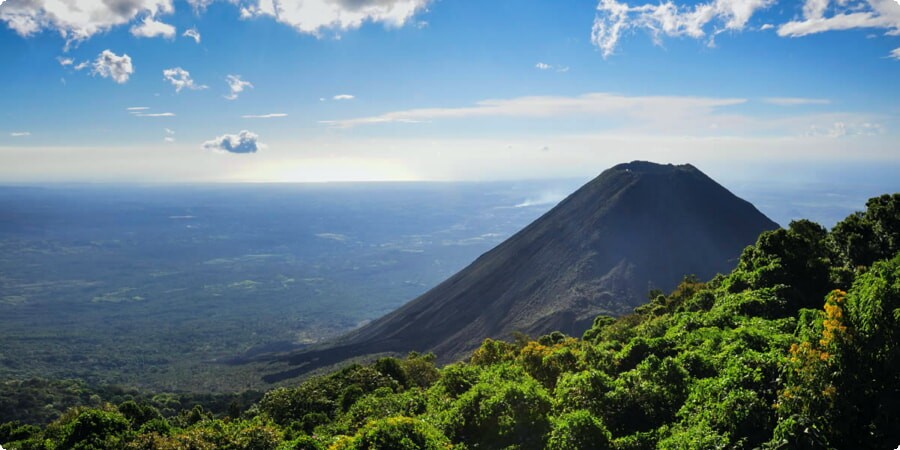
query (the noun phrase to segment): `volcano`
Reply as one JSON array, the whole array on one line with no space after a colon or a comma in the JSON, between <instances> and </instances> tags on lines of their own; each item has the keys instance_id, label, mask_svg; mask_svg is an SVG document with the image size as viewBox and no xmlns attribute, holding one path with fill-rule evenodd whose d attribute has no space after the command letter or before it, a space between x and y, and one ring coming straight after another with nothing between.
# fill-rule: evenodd
<instances>
[{"instance_id":1,"label":"volcano","mask_svg":"<svg viewBox=\"0 0 900 450\"><path fill-rule=\"evenodd\" d=\"M558 330L576 337L588 329L597 315L624 315L645 302L650 289L670 291L689 273L705 280L733 269L744 247L755 242L761 232L779 227L748 202L741 199L691 165L666 165L637 161L609 168L531 224L437 286L393 312L323 346L281 356L297 368L266 377L271 382L359 356L388 353L433 352L445 363L466 356L486 338L509 338L514 331L537 336Z\"/></svg>"}]
</instances>

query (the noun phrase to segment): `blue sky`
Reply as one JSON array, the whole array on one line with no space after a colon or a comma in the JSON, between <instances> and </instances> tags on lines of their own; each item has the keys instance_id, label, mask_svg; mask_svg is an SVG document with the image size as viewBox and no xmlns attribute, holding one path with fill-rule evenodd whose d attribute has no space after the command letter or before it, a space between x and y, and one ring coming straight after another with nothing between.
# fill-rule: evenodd
<instances>
[{"instance_id":1,"label":"blue sky","mask_svg":"<svg viewBox=\"0 0 900 450\"><path fill-rule=\"evenodd\" d=\"M900 3L896 0L720 0L657 2L626 0L479 0L176 0L6 0L0 7L0 95L3 104L0 126L0 182L86 181L192 182L211 181L448 180L587 176L620 161L636 159L691 163L739 172L754 167L758 177L774 164L899 164L900 87Z\"/></svg>"}]
</instances>

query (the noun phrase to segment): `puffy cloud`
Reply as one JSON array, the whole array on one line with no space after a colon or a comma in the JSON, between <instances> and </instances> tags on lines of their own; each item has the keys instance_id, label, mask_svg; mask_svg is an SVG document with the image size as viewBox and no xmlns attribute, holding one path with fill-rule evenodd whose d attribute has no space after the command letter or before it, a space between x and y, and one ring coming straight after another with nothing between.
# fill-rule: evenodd
<instances>
[{"instance_id":1,"label":"puffy cloud","mask_svg":"<svg viewBox=\"0 0 900 450\"><path fill-rule=\"evenodd\" d=\"M180 92L182 89L197 90L207 89L209 86L195 84L194 80L191 77L189 72L179 67L173 68L163 70L164 79L172 84L176 88L176 92Z\"/></svg>"},{"instance_id":2,"label":"puffy cloud","mask_svg":"<svg viewBox=\"0 0 900 450\"><path fill-rule=\"evenodd\" d=\"M900 60L900 47L898 47L891 51L888 57L896 60Z\"/></svg>"},{"instance_id":3,"label":"puffy cloud","mask_svg":"<svg viewBox=\"0 0 900 450\"><path fill-rule=\"evenodd\" d=\"M0 20L21 36L29 36L43 30L56 30L70 44L82 41L98 33L106 31L115 26L128 23L140 15L155 17L159 14L171 13L173 11L172 0L81 0L77 1L63 0L8 0L0 10Z\"/></svg>"},{"instance_id":4,"label":"puffy cloud","mask_svg":"<svg viewBox=\"0 0 900 450\"><path fill-rule=\"evenodd\" d=\"M244 91L245 88L253 88L253 86L250 82L242 80L240 75L227 75L226 80L229 87L230 93L224 97L229 100L233 100L237 99L239 94Z\"/></svg>"},{"instance_id":5,"label":"puffy cloud","mask_svg":"<svg viewBox=\"0 0 900 450\"><path fill-rule=\"evenodd\" d=\"M194 39L198 45L201 41L201 36L199 32L196 28L190 28L184 32L182 36Z\"/></svg>"},{"instance_id":6,"label":"puffy cloud","mask_svg":"<svg viewBox=\"0 0 900 450\"><path fill-rule=\"evenodd\" d=\"M243 115L242 118L247 119L258 119L281 118L289 116L284 113L269 113L271 114L253 115Z\"/></svg>"},{"instance_id":7,"label":"puffy cloud","mask_svg":"<svg viewBox=\"0 0 900 450\"><path fill-rule=\"evenodd\" d=\"M642 28L648 30L656 43L661 43L662 36L675 37L710 38L710 44L715 35L725 31L741 31L745 29L750 18L757 12L773 4L776 0L713 0L688 6L679 6L671 1L633 6L614 0L600 0L592 31L592 42L600 49L603 56L607 57L613 54L623 33L631 29ZM711 25L715 25L712 31L708 30Z\"/></svg>"},{"instance_id":8,"label":"puffy cloud","mask_svg":"<svg viewBox=\"0 0 900 450\"><path fill-rule=\"evenodd\" d=\"M781 25L777 31L778 35L784 37L798 37L822 32L863 28L876 28L887 29L887 35L900 35L900 4L895 0L837 0L833 2L829 0L806 0L803 7L803 19L791 21ZM828 16L829 9L832 14Z\"/></svg>"},{"instance_id":9,"label":"puffy cloud","mask_svg":"<svg viewBox=\"0 0 900 450\"><path fill-rule=\"evenodd\" d=\"M792 97L774 97L763 99L763 102L780 106L789 106L812 105L824 105L832 103L827 99L806 98Z\"/></svg>"},{"instance_id":10,"label":"puffy cloud","mask_svg":"<svg viewBox=\"0 0 900 450\"><path fill-rule=\"evenodd\" d=\"M205 10L206 7L215 0L187 0L188 3L193 7L195 11L199 12Z\"/></svg>"},{"instance_id":11,"label":"puffy cloud","mask_svg":"<svg viewBox=\"0 0 900 450\"><path fill-rule=\"evenodd\" d=\"M107 49L102 52L93 63L92 73L100 76L104 78L110 78L117 83L122 84L128 81L129 77L133 72L133 68L131 58L126 54L119 56ZM80 65L75 67L78 71Z\"/></svg>"},{"instance_id":12,"label":"puffy cloud","mask_svg":"<svg viewBox=\"0 0 900 450\"><path fill-rule=\"evenodd\" d=\"M418 12L426 8L430 0L255 0L241 10L241 18L248 18L263 15L273 16L277 21L288 25L303 33L318 35L325 29L345 30L358 28L365 22L376 22L398 27L403 25Z\"/></svg>"},{"instance_id":13,"label":"puffy cloud","mask_svg":"<svg viewBox=\"0 0 900 450\"><path fill-rule=\"evenodd\" d=\"M333 96L333 100L341 101L342 100L353 100L355 97L353 95L345 94L341 94Z\"/></svg>"},{"instance_id":14,"label":"puffy cloud","mask_svg":"<svg viewBox=\"0 0 900 450\"><path fill-rule=\"evenodd\" d=\"M69 66L74 64L74 60L72 58L58 57L57 60L61 66Z\"/></svg>"},{"instance_id":15,"label":"puffy cloud","mask_svg":"<svg viewBox=\"0 0 900 450\"><path fill-rule=\"evenodd\" d=\"M830 0L806 0L803 7L803 12L805 17L810 18L822 18L828 6Z\"/></svg>"},{"instance_id":16,"label":"puffy cloud","mask_svg":"<svg viewBox=\"0 0 900 450\"><path fill-rule=\"evenodd\" d=\"M21 36L30 36L43 30L55 30L67 41L67 47L117 26L128 24L140 17L144 17L142 22L134 25L131 30L134 35L142 37L161 36L172 38L176 28L157 20L160 15L173 13L173 0L7 0L0 11L0 20ZM245 19L261 16L272 16L276 21L290 26L302 33L320 35L323 30L346 30L359 28L365 22L383 23L389 26L402 26L427 7L431 0L248 0L244 2L229 0L232 4L241 5L241 17ZM188 0L189 4L199 13L215 0ZM199 32L190 31L183 35L200 41Z\"/></svg>"},{"instance_id":17,"label":"puffy cloud","mask_svg":"<svg viewBox=\"0 0 900 450\"><path fill-rule=\"evenodd\" d=\"M258 141L258 135L247 130L243 130L238 135L227 134L205 142L203 145L203 149L226 153L239 153L243 154L250 153L254 153L266 146Z\"/></svg>"},{"instance_id":18,"label":"puffy cloud","mask_svg":"<svg viewBox=\"0 0 900 450\"><path fill-rule=\"evenodd\" d=\"M167 39L173 39L176 33L176 28L173 26L156 20L150 16L146 16L142 22L131 27L130 31L133 36L147 38L158 37L163 37Z\"/></svg>"},{"instance_id":19,"label":"puffy cloud","mask_svg":"<svg viewBox=\"0 0 900 450\"><path fill-rule=\"evenodd\" d=\"M31 133L27 131L23 131L19 132L11 132L10 135L12 137L27 137L31 135Z\"/></svg>"}]
</instances>

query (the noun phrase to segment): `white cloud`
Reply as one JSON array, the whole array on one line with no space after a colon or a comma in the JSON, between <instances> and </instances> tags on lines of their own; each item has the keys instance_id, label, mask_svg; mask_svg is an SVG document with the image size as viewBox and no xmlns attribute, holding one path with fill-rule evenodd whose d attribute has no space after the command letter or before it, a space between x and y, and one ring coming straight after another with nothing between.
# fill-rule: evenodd
<instances>
[{"instance_id":1,"label":"white cloud","mask_svg":"<svg viewBox=\"0 0 900 450\"><path fill-rule=\"evenodd\" d=\"M247 119L258 119L281 118L289 116L284 113L269 113L271 114L253 115L243 115L242 118Z\"/></svg>"},{"instance_id":2,"label":"white cloud","mask_svg":"<svg viewBox=\"0 0 900 450\"><path fill-rule=\"evenodd\" d=\"M224 97L229 100L233 100L237 99L239 94L244 91L245 88L253 88L253 85L249 82L242 80L240 75L227 75L226 81L229 86L230 93Z\"/></svg>"},{"instance_id":3,"label":"white cloud","mask_svg":"<svg viewBox=\"0 0 900 450\"><path fill-rule=\"evenodd\" d=\"M792 97L774 97L763 99L763 102L780 106L789 106L812 105L826 105L832 103L827 99L806 98Z\"/></svg>"},{"instance_id":4,"label":"white cloud","mask_svg":"<svg viewBox=\"0 0 900 450\"><path fill-rule=\"evenodd\" d=\"M346 30L359 28L364 22L375 22L394 27L401 27L418 12L425 10L430 0L252 0L241 11L241 17L245 19L262 15L272 16L279 22L286 24L303 33L318 35L325 29Z\"/></svg>"},{"instance_id":5,"label":"white cloud","mask_svg":"<svg viewBox=\"0 0 900 450\"><path fill-rule=\"evenodd\" d=\"M19 132L11 132L10 135L12 137L27 137L31 135L31 133L27 131L23 131Z\"/></svg>"},{"instance_id":6,"label":"white cloud","mask_svg":"<svg viewBox=\"0 0 900 450\"><path fill-rule=\"evenodd\" d=\"M868 122L859 122L853 123L841 121L837 121L827 126L816 125L810 126L809 136L835 138L842 138L850 136L868 136L881 134L884 130L880 124Z\"/></svg>"},{"instance_id":7,"label":"white cloud","mask_svg":"<svg viewBox=\"0 0 900 450\"><path fill-rule=\"evenodd\" d=\"M173 39L176 33L176 28L173 26L156 20L150 16L146 16L142 22L131 27L130 31L133 36L146 38L161 37L168 39Z\"/></svg>"},{"instance_id":8,"label":"white cloud","mask_svg":"<svg viewBox=\"0 0 900 450\"><path fill-rule=\"evenodd\" d=\"M766 23L768 24L764 24L759 28L762 32L763 31L775 28L773 24L772 24Z\"/></svg>"},{"instance_id":9,"label":"white cloud","mask_svg":"<svg viewBox=\"0 0 900 450\"><path fill-rule=\"evenodd\" d=\"M710 44L715 35L725 31L741 31L745 29L750 18L757 12L773 4L776 0L711 0L705 3L698 3L690 7L677 5L671 1L654 4L650 3L636 6L614 0L600 0L597 9L592 32L592 41L601 51L604 58L614 54L623 33L631 29L643 28L649 31L655 43L660 44L663 36L674 37L710 38ZM712 24L714 29L708 30Z\"/></svg>"},{"instance_id":10,"label":"white cloud","mask_svg":"<svg viewBox=\"0 0 900 450\"><path fill-rule=\"evenodd\" d=\"M783 105L823 105L811 111L802 107L792 114L785 112L775 115L755 107L745 98L730 98L675 96L629 96L605 93L590 93L578 96L541 96L486 100L464 107L442 107L399 110L371 116L321 121L320 124L339 129L389 124L434 123L428 131L452 128L457 131L472 125L485 126L495 121L505 125L514 119L518 129L536 129L552 128L561 124L570 129L588 129L596 133L616 133L622 135L717 137L732 136L810 136L827 137L840 134L840 129L833 124L842 123L846 131L845 136L858 136L896 129L897 118L891 115L837 111L816 99L801 99L795 96L776 99ZM560 146L547 142L556 152Z\"/></svg>"},{"instance_id":11,"label":"white cloud","mask_svg":"<svg viewBox=\"0 0 900 450\"><path fill-rule=\"evenodd\" d=\"M73 68L75 69L73 70L79 71L84 69L90 66L90 62L88 61L83 61L83 62L76 64Z\"/></svg>"},{"instance_id":12,"label":"white cloud","mask_svg":"<svg viewBox=\"0 0 900 450\"><path fill-rule=\"evenodd\" d=\"M333 100L341 101L342 100L353 100L355 97L353 95L345 94L341 94L333 96Z\"/></svg>"},{"instance_id":13,"label":"white cloud","mask_svg":"<svg viewBox=\"0 0 900 450\"><path fill-rule=\"evenodd\" d=\"M153 113L147 112L151 108L142 106L140 107L130 107L126 108L129 114L135 117L173 117L177 114L171 112Z\"/></svg>"},{"instance_id":14,"label":"white cloud","mask_svg":"<svg viewBox=\"0 0 900 450\"><path fill-rule=\"evenodd\" d=\"M887 35L900 35L900 4L894 0L837 0L833 2L829 0L806 0L803 7L803 19L791 21L781 25L777 32L780 37L798 37L822 32L854 29L859 28L874 28L887 29ZM827 15L830 8L831 16Z\"/></svg>"},{"instance_id":15,"label":"white cloud","mask_svg":"<svg viewBox=\"0 0 900 450\"><path fill-rule=\"evenodd\" d=\"M165 134L166 134L163 139L165 143L171 143L175 142L174 134L175 136L175 131L168 128L164 128Z\"/></svg>"},{"instance_id":16,"label":"white cloud","mask_svg":"<svg viewBox=\"0 0 900 450\"><path fill-rule=\"evenodd\" d=\"M184 32L182 36L187 37L194 39L198 45L201 41L201 36L199 32L196 28L190 28Z\"/></svg>"},{"instance_id":17,"label":"white cloud","mask_svg":"<svg viewBox=\"0 0 900 450\"><path fill-rule=\"evenodd\" d=\"M478 117L512 117L535 118L570 116L586 117L591 116L628 116L636 118L662 118L697 117L718 108L746 103L746 99L736 98L680 97L675 96L639 97L605 93L589 93L577 97L545 96L521 97L509 99L494 99L477 102L475 106L454 108L428 108L391 112L376 116L334 121L322 121L321 123L341 128L347 128L363 125L385 123L418 123L440 119L456 119Z\"/></svg>"},{"instance_id":18,"label":"white cloud","mask_svg":"<svg viewBox=\"0 0 900 450\"><path fill-rule=\"evenodd\" d=\"M128 24L143 16L143 22L134 25L130 31L139 37L162 36L169 38L175 36L175 28L157 20L161 15L174 13L173 0L8 0L0 11L0 22L5 22L8 27L24 37L33 35L43 30L57 31L67 42L67 47L85 40L96 34L108 31L114 27ZM424 11L431 0L248 0L244 1L228 0L240 8L240 17L246 19L261 16L272 16L276 21L290 26L300 32L318 36L327 30L343 31L358 28L365 22L381 23L391 27L402 27L418 13ZM197 13L201 12L215 0L187 0ZM199 33L183 34L200 42ZM413 21L420 28L423 21Z\"/></svg>"},{"instance_id":19,"label":"white cloud","mask_svg":"<svg viewBox=\"0 0 900 450\"><path fill-rule=\"evenodd\" d=\"M206 9L206 7L210 5L214 0L187 0L187 2L193 7L196 12L201 12ZM232 1L233 4L237 2Z\"/></svg>"},{"instance_id":20,"label":"white cloud","mask_svg":"<svg viewBox=\"0 0 900 450\"><path fill-rule=\"evenodd\" d=\"M81 0L77 1L63 0L8 0L0 11L0 21L6 22L7 26L23 37L32 35L43 30L55 30L67 41L67 45L80 42L98 33L106 31L115 26L127 24L140 15L152 17L173 12L172 0Z\"/></svg>"},{"instance_id":21,"label":"white cloud","mask_svg":"<svg viewBox=\"0 0 900 450\"><path fill-rule=\"evenodd\" d=\"M133 72L133 68L131 58L126 54L119 56L107 49L102 52L96 59L93 64L92 73L100 76L104 78L110 78L117 83L120 84L126 83ZM80 65L75 67L78 71Z\"/></svg>"},{"instance_id":22,"label":"white cloud","mask_svg":"<svg viewBox=\"0 0 900 450\"><path fill-rule=\"evenodd\" d=\"M254 153L266 146L258 141L258 135L247 130L243 130L238 135L227 134L205 142L202 147L207 150L211 150L224 153Z\"/></svg>"},{"instance_id":23,"label":"white cloud","mask_svg":"<svg viewBox=\"0 0 900 450\"><path fill-rule=\"evenodd\" d=\"M209 86L195 84L194 80L191 77L189 72L179 67L173 68L163 70L164 79L172 84L176 88L176 92L180 92L182 89L197 90L207 89Z\"/></svg>"},{"instance_id":24,"label":"white cloud","mask_svg":"<svg viewBox=\"0 0 900 450\"><path fill-rule=\"evenodd\" d=\"M72 58L58 57L57 60L61 66L69 66L74 64L74 60Z\"/></svg>"},{"instance_id":25,"label":"white cloud","mask_svg":"<svg viewBox=\"0 0 900 450\"><path fill-rule=\"evenodd\" d=\"M891 51L888 57L896 60L900 60L900 47L898 47Z\"/></svg>"},{"instance_id":26,"label":"white cloud","mask_svg":"<svg viewBox=\"0 0 900 450\"><path fill-rule=\"evenodd\" d=\"M156 113L145 113L139 112L134 114L132 114L136 117L172 117L176 116L175 113L170 112Z\"/></svg>"},{"instance_id":27,"label":"white cloud","mask_svg":"<svg viewBox=\"0 0 900 450\"><path fill-rule=\"evenodd\" d=\"M566 193L551 191L544 192L541 192L535 197L528 198L512 207L516 208L523 208L535 206L554 205L560 202L567 197ZM550 151L549 147L545 146L540 151Z\"/></svg>"},{"instance_id":28,"label":"white cloud","mask_svg":"<svg viewBox=\"0 0 900 450\"><path fill-rule=\"evenodd\" d=\"M535 66L535 68L542 71L553 70L558 73L564 73L569 71L571 69L567 66L556 66L548 64L542 62L538 62Z\"/></svg>"}]
</instances>

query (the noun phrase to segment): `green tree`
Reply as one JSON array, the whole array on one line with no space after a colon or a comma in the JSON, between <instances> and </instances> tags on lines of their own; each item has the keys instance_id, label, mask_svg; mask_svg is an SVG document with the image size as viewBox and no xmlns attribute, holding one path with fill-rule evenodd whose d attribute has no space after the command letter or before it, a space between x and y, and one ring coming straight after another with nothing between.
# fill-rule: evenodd
<instances>
[{"instance_id":1,"label":"green tree","mask_svg":"<svg viewBox=\"0 0 900 450\"><path fill-rule=\"evenodd\" d=\"M133 400L129 400L120 404L117 409L121 413L128 419L133 429L137 429L149 421L156 419L161 419L162 417L158 410L152 406L144 402L138 403Z\"/></svg>"},{"instance_id":2,"label":"green tree","mask_svg":"<svg viewBox=\"0 0 900 450\"><path fill-rule=\"evenodd\" d=\"M61 418L60 427L59 448L75 450L115 450L122 447L124 438L130 427L129 421L123 415L116 411L99 409L85 409L83 410L74 410L72 415Z\"/></svg>"},{"instance_id":3,"label":"green tree","mask_svg":"<svg viewBox=\"0 0 900 450\"><path fill-rule=\"evenodd\" d=\"M532 449L542 449L550 426L548 416L551 409L551 400L545 389L536 380L516 369L508 367L511 373L498 373L505 368L501 367L486 372L478 384L460 396L444 414L445 420L445 431L454 441L483 448L506 448L512 446L525 450Z\"/></svg>"},{"instance_id":4,"label":"green tree","mask_svg":"<svg viewBox=\"0 0 900 450\"><path fill-rule=\"evenodd\" d=\"M866 202L867 211L854 213L836 225L832 230L829 237L829 243L843 265L851 270L860 267L867 267L880 260L891 258L900 251L900 193L872 198Z\"/></svg>"},{"instance_id":5,"label":"green tree","mask_svg":"<svg viewBox=\"0 0 900 450\"><path fill-rule=\"evenodd\" d=\"M840 395L840 411L845 412L836 426L841 432L839 443L850 445L853 441L870 442L872 448L896 446L896 442L900 442L900 431L896 426L900 417L900 252L893 259L876 263L864 274L859 277L847 295L845 324L849 329L852 339L841 341L843 363L838 391Z\"/></svg>"},{"instance_id":6,"label":"green tree","mask_svg":"<svg viewBox=\"0 0 900 450\"><path fill-rule=\"evenodd\" d=\"M611 435L600 419L583 410L577 410L565 414L553 420L553 428L548 439L547 448L557 450L578 450L587 449L602 450L611 448Z\"/></svg>"},{"instance_id":7,"label":"green tree","mask_svg":"<svg viewBox=\"0 0 900 450\"><path fill-rule=\"evenodd\" d=\"M806 220L792 221L787 229L780 229L762 233L754 246L747 247L742 254L737 268L730 278L729 285L734 293L748 288L756 289L786 286L784 294L790 305L787 313L793 313L802 308L814 308L819 306L822 298L833 289L830 274L831 270L830 253L825 241L827 234L825 229L816 223Z\"/></svg>"},{"instance_id":8,"label":"green tree","mask_svg":"<svg viewBox=\"0 0 900 450\"><path fill-rule=\"evenodd\" d=\"M333 447L342 450L446 450L451 448L449 440L435 427L420 419L400 416L382 419L371 422L364 427L351 439Z\"/></svg>"}]
</instances>

